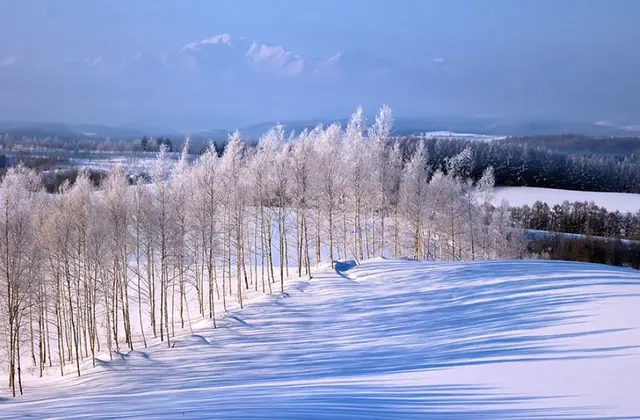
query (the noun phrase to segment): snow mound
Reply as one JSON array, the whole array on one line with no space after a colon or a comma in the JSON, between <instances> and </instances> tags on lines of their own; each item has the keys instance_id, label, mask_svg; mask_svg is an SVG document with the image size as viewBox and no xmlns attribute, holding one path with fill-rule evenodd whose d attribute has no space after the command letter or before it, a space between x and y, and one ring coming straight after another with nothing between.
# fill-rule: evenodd
<instances>
[{"instance_id":1,"label":"snow mound","mask_svg":"<svg viewBox=\"0 0 640 420\"><path fill-rule=\"evenodd\" d=\"M412 419L533 419L639 418L640 410L637 388L640 369L640 271L589 264L548 261L511 261L444 263L376 259L357 264L342 263L315 273L312 280L303 284L296 279L289 280L288 299L263 299L223 318L215 331L205 323L189 337L175 340L186 345L172 348L160 344L113 361L127 368L87 370L83 377L45 382L28 391L26 397L1 401L0 418L59 418L64 417L137 418ZM344 281L346 275L359 281Z\"/></svg>"},{"instance_id":2,"label":"snow mound","mask_svg":"<svg viewBox=\"0 0 640 420\"><path fill-rule=\"evenodd\" d=\"M212 344L210 340L204 336L197 334L195 334L185 338L179 339L173 341L172 348L183 348L196 346L203 345L208 345Z\"/></svg>"},{"instance_id":3,"label":"snow mound","mask_svg":"<svg viewBox=\"0 0 640 420\"><path fill-rule=\"evenodd\" d=\"M132 365L139 366L147 362L151 362L150 357L146 352L132 350L128 352L112 352L112 360L99 357L95 359L96 368L100 370L126 370ZM84 369L88 369L88 364L86 364Z\"/></svg>"}]
</instances>

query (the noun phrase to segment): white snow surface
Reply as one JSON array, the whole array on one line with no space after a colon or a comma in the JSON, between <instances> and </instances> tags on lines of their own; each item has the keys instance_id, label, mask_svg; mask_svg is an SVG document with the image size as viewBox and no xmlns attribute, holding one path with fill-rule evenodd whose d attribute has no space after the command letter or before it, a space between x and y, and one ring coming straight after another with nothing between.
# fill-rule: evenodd
<instances>
[{"instance_id":1,"label":"white snow surface","mask_svg":"<svg viewBox=\"0 0 640 420\"><path fill-rule=\"evenodd\" d=\"M530 187L498 187L495 191L495 195L494 204L498 204L504 199L508 201L511 206L533 205L537 201L545 202L550 206L561 204L565 201L573 202L578 201L595 202L596 205L607 208L610 212L618 210L623 213L630 212L634 213L640 211L640 194L603 192L577 191L557 189Z\"/></svg>"},{"instance_id":2,"label":"white snow surface","mask_svg":"<svg viewBox=\"0 0 640 420\"><path fill-rule=\"evenodd\" d=\"M431 138L453 139L468 140L487 141L503 139L506 137L504 136L499 136L483 134L475 133L464 133L445 131L436 131L432 132L427 132L423 134L424 137Z\"/></svg>"},{"instance_id":3,"label":"white snow surface","mask_svg":"<svg viewBox=\"0 0 640 420\"><path fill-rule=\"evenodd\" d=\"M176 338L174 349L159 343L143 349L100 359L96 369L86 368L82 377L31 379L25 396L14 399L0 396L0 418L69 418L382 419L607 419L640 418L640 330L640 271L591 264L548 261L511 261L440 263L377 259L356 266L348 261L316 272L310 281L289 279L286 294L258 298L244 308L228 314L214 331L208 319L194 323L194 332Z\"/></svg>"}]
</instances>

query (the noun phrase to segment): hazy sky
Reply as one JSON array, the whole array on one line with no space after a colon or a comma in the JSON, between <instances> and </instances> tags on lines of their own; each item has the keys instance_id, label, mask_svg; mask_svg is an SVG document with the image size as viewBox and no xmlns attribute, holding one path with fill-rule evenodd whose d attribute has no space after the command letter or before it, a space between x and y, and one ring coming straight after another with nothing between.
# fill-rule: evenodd
<instances>
[{"instance_id":1,"label":"hazy sky","mask_svg":"<svg viewBox=\"0 0 640 420\"><path fill-rule=\"evenodd\" d=\"M36 66L45 78L48 63L91 56L124 56L139 53L160 54L172 51L187 43L225 32L270 44L277 44L302 55L327 56L337 52L360 54L398 62L419 58L440 58L456 64L469 83L494 83L506 77L514 78L505 82L518 84L521 78L531 85L520 94L536 95L536 89L565 90L557 99L568 107L602 98L609 108L585 107L584 112L567 112L567 117L608 117L634 118L640 94L640 24L640 1L636 0L414 0L281 0L227 1L205 0L174 1L166 0L0 0L0 67L14 60ZM474 97L457 99L452 92L447 107L454 113L459 102L459 114L476 113L485 103L489 113L498 114L512 108L503 98L476 103ZM544 102L531 102L529 114L543 113ZM25 97L36 95L23 79ZM20 93L14 80L11 94ZM406 107L413 114L419 114L419 108ZM571 106L570 95L581 99Z\"/></svg>"},{"instance_id":2,"label":"hazy sky","mask_svg":"<svg viewBox=\"0 0 640 420\"><path fill-rule=\"evenodd\" d=\"M608 49L622 55L635 54L640 32L637 23L640 16L640 2L633 0L449 0L443 1L411 0L233 0L229 1L207 0L67 0L61 1L39 0L3 0L0 4L0 49L10 54L92 54L98 50L105 54L147 50L159 52L220 32L228 32L287 46L292 50L329 52L337 50L357 50L372 52L393 46L396 54L422 50L426 48L441 49L443 53L464 54L478 48L505 52L516 52L524 47L563 49L569 47L583 48L596 52Z\"/></svg>"}]
</instances>

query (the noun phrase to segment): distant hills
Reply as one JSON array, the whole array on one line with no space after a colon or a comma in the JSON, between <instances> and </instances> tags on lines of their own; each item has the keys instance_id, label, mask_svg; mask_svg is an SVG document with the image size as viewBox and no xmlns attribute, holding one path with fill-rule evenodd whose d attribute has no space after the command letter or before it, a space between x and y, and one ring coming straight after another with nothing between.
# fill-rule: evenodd
<instances>
[{"instance_id":1,"label":"distant hills","mask_svg":"<svg viewBox=\"0 0 640 420\"><path fill-rule=\"evenodd\" d=\"M470 133L492 136L523 136L570 133L598 136L640 136L640 127L618 127L601 123L530 121L522 121L479 118L437 118L398 118L394 125L394 135L400 136L436 132ZM235 129L231 128L213 128L209 130L197 130L191 131L179 130L163 127L140 126L133 123L125 125L73 124L38 122L17 122L0 122L0 135L6 134L13 138L30 137L56 137L60 139L78 140L83 138L132 140L147 136L156 137L161 136L175 139L189 136L195 140L209 139L218 140L226 139ZM336 122L346 125L347 120L317 119L319 120L303 120L281 121L288 132L292 131L299 132L307 128L311 129L318 124L329 124ZM244 138L257 139L278 122L269 121L237 128Z\"/></svg>"},{"instance_id":2,"label":"distant hills","mask_svg":"<svg viewBox=\"0 0 640 420\"><path fill-rule=\"evenodd\" d=\"M534 122L530 123L475 118L450 121L415 119L406 121L408 131L471 131L534 134L569 130L590 133L629 134L624 130L637 124L638 95L634 94L636 68L622 60L611 66L603 57L586 63L544 52L503 55L460 56L430 49L399 54L393 45L381 45L373 51L354 50L343 45L327 49L306 48L245 37L239 34L213 33L205 38L192 38L151 51L108 53L97 46L89 52L71 49L63 54L44 57L26 51L14 56L0 51L0 120L108 122L135 121L175 128L240 128L254 121L271 121L281 118L297 126L301 119L321 117L341 118L361 104L370 113L385 102L403 116L444 115L486 115L526 119L590 120L613 120L616 124L584 125ZM116 130L90 127L85 131L126 136L132 135L127 123ZM73 135L63 128L45 127L44 132L50 130Z\"/></svg>"}]
</instances>

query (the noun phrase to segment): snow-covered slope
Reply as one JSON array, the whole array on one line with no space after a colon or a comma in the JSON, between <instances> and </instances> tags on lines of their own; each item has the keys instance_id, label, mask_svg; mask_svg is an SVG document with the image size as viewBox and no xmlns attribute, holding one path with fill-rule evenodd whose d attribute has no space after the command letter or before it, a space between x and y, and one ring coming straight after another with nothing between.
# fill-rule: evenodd
<instances>
[{"instance_id":1,"label":"snow-covered slope","mask_svg":"<svg viewBox=\"0 0 640 420\"><path fill-rule=\"evenodd\" d=\"M289 280L287 295L264 298L228 315L214 331L206 320L195 324L193 333L176 339L174 349L160 345L121 355L112 362L100 361L96 369L87 369L82 378L69 377L36 381L22 399L0 399L0 418L305 418L401 419L499 418L540 419L639 418L640 410L637 385L640 372L640 272L632 270L580 263L537 261L514 261L459 263L430 263L376 259L355 267L348 263L337 264L338 271L319 270L310 281Z\"/></svg>"},{"instance_id":2,"label":"snow-covered slope","mask_svg":"<svg viewBox=\"0 0 640 420\"><path fill-rule=\"evenodd\" d=\"M579 191L546 188L526 187L498 187L496 191L494 203L498 204L504 199L508 201L511 206L521 206L526 204L530 206L537 201L545 202L549 205L561 204L565 201L573 202L578 201L595 202L596 205L607 208L610 211L630 212L634 213L640 210L640 194L603 192Z\"/></svg>"}]
</instances>

